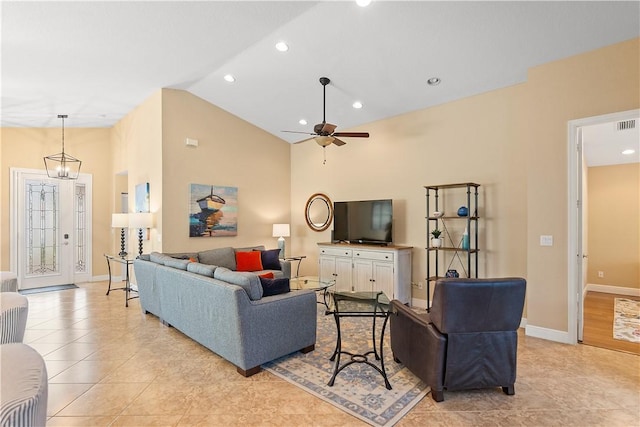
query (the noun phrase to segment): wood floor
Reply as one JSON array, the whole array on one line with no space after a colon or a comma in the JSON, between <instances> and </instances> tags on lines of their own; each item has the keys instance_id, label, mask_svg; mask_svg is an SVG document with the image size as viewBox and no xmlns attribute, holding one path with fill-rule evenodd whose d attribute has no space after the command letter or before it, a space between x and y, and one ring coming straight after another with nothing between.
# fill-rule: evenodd
<instances>
[{"instance_id":1,"label":"wood floor","mask_svg":"<svg viewBox=\"0 0 640 427\"><path fill-rule=\"evenodd\" d=\"M640 298L626 295L621 295L589 291L585 297L584 308L584 317L583 344L640 355L640 343L633 343L628 341L613 339L614 302L615 298L623 298L635 300L640 300Z\"/></svg>"}]
</instances>

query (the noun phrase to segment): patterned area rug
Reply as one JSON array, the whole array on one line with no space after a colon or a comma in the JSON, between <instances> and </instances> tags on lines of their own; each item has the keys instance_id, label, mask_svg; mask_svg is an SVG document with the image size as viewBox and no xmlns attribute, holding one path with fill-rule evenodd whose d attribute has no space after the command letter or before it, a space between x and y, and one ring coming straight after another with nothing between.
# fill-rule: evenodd
<instances>
[{"instance_id":1,"label":"patterned area rug","mask_svg":"<svg viewBox=\"0 0 640 427\"><path fill-rule=\"evenodd\" d=\"M382 376L374 368L362 363L351 364L337 375L333 388L327 385L333 371L334 363L329 360L335 348L336 342L336 326L333 316L324 314L324 306L318 304L318 319L317 338L315 350L307 354L295 353L265 364L263 368L344 411L374 426L391 426L399 420L428 393L429 388L402 365L395 362L391 353L389 335L389 324L385 332L384 355L385 368L392 390L386 390ZM354 353L365 352L373 348L371 334L372 318L344 318L340 320L343 340L342 349ZM377 319L377 338L381 328L381 321ZM342 355L341 364L349 360L348 356ZM368 359L380 366L371 354Z\"/></svg>"},{"instance_id":2,"label":"patterned area rug","mask_svg":"<svg viewBox=\"0 0 640 427\"><path fill-rule=\"evenodd\" d=\"M636 343L640 343L640 301L621 298L615 298L614 309L614 318L613 335L614 339L629 341Z\"/></svg>"}]
</instances>

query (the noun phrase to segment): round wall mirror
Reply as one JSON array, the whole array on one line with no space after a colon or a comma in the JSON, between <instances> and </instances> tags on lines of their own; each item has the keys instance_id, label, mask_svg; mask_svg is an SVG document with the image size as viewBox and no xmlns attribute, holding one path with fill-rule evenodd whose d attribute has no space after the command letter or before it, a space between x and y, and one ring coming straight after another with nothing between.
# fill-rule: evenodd
<instances>
[{"instance_id":1,"label":"round wall mirror","mask_svg":"<svg viewBox=\"0 0 640 427\"><path fill-rule=\"evenodd\" d=\"M333 209L332 202L327 195L320 193L315 193L307 201L305 209L305 218L308 226L313 230L318 232L326 230L330 225L333 219Z\"/></svg>"}]
</instances>

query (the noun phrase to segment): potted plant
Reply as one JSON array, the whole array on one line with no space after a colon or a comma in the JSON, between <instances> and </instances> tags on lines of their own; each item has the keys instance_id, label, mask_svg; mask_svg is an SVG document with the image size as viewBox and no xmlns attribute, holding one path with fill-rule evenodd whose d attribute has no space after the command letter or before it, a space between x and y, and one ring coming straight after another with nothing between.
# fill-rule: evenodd
<instances>
[{"instance_id":1,"label":"potted plant","mask_svg":"<svg viewBox=\"0 0 640 427\"><path fill-rule=\"evenodd\" d=\"M432 243L432 247L437 248L441 247L442 245L442 239L440 239L441 232L442 231L436 228L432 231L431 232L432 237L431 241Z\"/></svg>"}]
</instances>

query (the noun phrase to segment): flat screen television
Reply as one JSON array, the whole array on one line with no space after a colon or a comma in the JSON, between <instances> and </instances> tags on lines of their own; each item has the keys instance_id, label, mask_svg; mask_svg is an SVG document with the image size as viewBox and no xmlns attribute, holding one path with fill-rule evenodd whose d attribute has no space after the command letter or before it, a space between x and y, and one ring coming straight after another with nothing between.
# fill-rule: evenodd
<instances>
[{"instance_id":1,"label":"flat screen television","mask_svg":"<svg viewBox=\"0 0 640 427\"><path fill-rule=\"evenodd\" d=\"M334 218L333 241L338 242L376 244L391 244L393 241L392 234L393 208L391 199L383 199L379 200L355 201L334 202Z\"/></svg>"}]
</instances>

